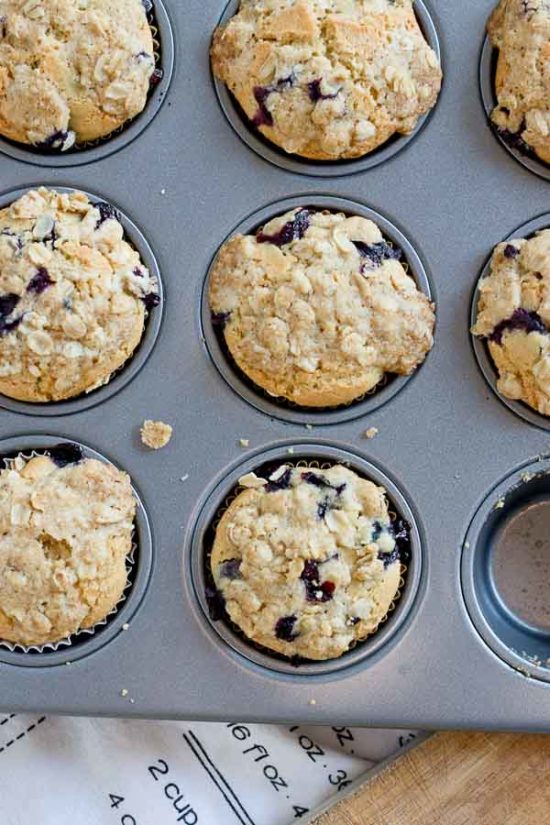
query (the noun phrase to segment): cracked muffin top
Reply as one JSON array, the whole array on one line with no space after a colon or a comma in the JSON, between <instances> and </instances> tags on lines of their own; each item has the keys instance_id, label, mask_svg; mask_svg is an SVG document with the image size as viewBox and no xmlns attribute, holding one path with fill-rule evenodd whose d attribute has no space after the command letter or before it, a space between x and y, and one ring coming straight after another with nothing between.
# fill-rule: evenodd
<instances>
[{"instance_id":1,"label":"cracked muffin top","mask_svg":"<svg viewBox=\"0 0 550 825\"><path fill-rule=\"evenodd\" d=\"M105 137L144 110L155 66L153 39L142 0L0 0L0 134L13 141L66 151L74 144Z\"/></svg>"},{"instance_id":2,"label":"cracked muffin top","mask_svg":"<svg viewBox=\"0 0 550 825\"><path fill-rule=\"evenodd\" d=\"M501 136L509 145L522 151L533 151L543 162L550 163L550 0L501 0L489 20L488 29L491 42L499 51L496 75L496 91L498 104L490 115Z\"/></svg>"},{"instance_id":3,"label":"cracked muffin top","mask_svg":"<svg viewBox=\"0 0 550 825\"><path fill-rule=\"evenodd\" d=\"M264 479L250 472L239 481L245 488L229 506L218 525L210 564L215 585L230 618L250 640L286 656L320 660L338 657L359 641L374 632L386 615L398 592L401 574L401 558L409 544L409 528L402 520L390 518L385 490L340 464L324 470L282 464Z\"/></svg>"},{"instance_id":4,"label":"cracked muffin top","mask_svg":"<svg viewBox=\"0 0 550 825\"><path fill-rule=\"evenodd\" d=\"M490 273L481 283L476 322L472 330L473 334L487 339L489 350L499 374L497 389L504 397L522 401L544 415L550 415L550 229L546 229L529 239L516 239L498 245L493 254Z\"/></svg>"},{"instance_id":5,"label":"cracked muffin top","mask_svg":"<svg viewBox=\"0 0 550 825\"><path fill-rule=\"evenodd\" d=\"M230 21L215 32L211 52L213 71L234 95L247 117L265 137L287 152L315 160L333 160L362 157L385 143L395 134L408 134L413 131L419 118L434 106L440 89L442 75L436 54L427 43L416 19L412 0L241 0L239 11Z\"/></svg>"},{"instance_id":6,"label":"cracked muffin top","mask_svg":"<svg viewBox=\"0 0 550 825\"><path fill-rule=\"evenodd\" d=\"M0 210L0 393L23 401L44 402L71 398L107 383L114 372L124 365L142 339L147 310L158 303L157 285L142 262L138 253L124 238L123 228L113 207L105 202L94 204L81 192L64 193L41 188L29 191L5 209Z\"/></svg>"},{"instance_id":7,"label":"cracked muffin top","mask_svg":"<svg viewBox=\"0 0 550 825\"><path fill-rule=\"evenodd\" d=\"M219 327L235 364L257 385L268 393L304 407L332 407L352 402L377 386L387 373L409 375L422 363L433 344L434 307L403 268L401 252L386 241L375 223L362 217L300 208L273 219L254 235L235 235L221 247L210 275L209 296L214 325Z\"/></svg>"},{"instance_id":8,"label":"cracked muffin top","mask_svg":"<svg viewBox=\"0 0 550 825\"><path fill-rule=\"evenodd\" d=\"M0 471L0 639L27 646L59 641L83 628L90 628L105 618L120 600L127 581L126 558L131 550L136 505L129 478L125 473L102 461L84 458L76 445L65 444L45 455L28 458L20 455Z\"/></svg>"}]
</instances>

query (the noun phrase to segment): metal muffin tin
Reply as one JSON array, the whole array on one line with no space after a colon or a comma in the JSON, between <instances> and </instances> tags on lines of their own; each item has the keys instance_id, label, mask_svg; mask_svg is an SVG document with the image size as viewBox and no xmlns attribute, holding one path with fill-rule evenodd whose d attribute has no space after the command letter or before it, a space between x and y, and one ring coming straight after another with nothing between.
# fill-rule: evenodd
<instances>
[{"instance_id":1,"label":"metal muffin tin","mask_svg":"<svg viewBox=\"0 0 550 825\"><path fill-rule=\"evenodd\" d=\"M151 526L151 572L133 606L128 631L103 629L97 649L90 640L75 648L71 666L57 664L50 654L10 662L0 653L0 707L10 711L33 710L77 714L434 728L550 729L550 687L534 651L515 643L507 629L513 621L503 608L499 620L487 629L492 581L484 565L491 552L494 503L504 524L520 508L547 496L545 479L514 492L525 468L535 461L539 474L546 468L548 432L515 414L491 392L471 350L470 309L479 274L494 246L514 229L549 211L548 184L505 153L492 136L478 91L480 49L493 0L425 3L438 34L446 79L441 98L426 127L400 152L371 169L336 163L329 182L301 166L277 168L237 137L219 105L207 57L211 34L224 11L224 2L164 0L176 42L174 75L163 105L150 127L113 155L71 168L41 167L33 157L0 154L1 194L39 184L79 188L115 204L144 237L157 261L165 291L156 344L134 379L88 408L77 406L47 416L2 399L1 448L26 450L66 439L83 443L130 473ZM239 225L247 229L298 202L374 211L387 238L400 241L420 287L435 292L438 314L435 349L411 381L393 397L379 395L335 413L292 410L238 390L216 356L208 313L201 310L209 267L222 241ZM259 660L247 644L244 649L206 617L200 574L201 532L243 468L260 465L273 456L339 457L376 479L387 478L390 498L411 512L415 533L413 560L400 602L377 634L346 657L325 667L283 667L271 657ZM155 453L140 445L139 427L145 418L161 419L175 426L172 442ZM373 441L361 436L371 426L380 431Z\"/></svg>"}]
</instances>

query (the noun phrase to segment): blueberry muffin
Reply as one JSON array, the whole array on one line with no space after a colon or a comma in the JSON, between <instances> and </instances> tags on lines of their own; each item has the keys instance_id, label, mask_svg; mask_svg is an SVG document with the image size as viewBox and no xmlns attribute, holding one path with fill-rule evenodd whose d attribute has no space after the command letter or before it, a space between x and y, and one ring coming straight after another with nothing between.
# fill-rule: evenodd
<instances>
[{"instance_id":1,"label":"blueberry muffin","mask_svg":"<svg viewBox=\"0 0 550 825\"><path fill-rule=\"evenodd\" d=\"M230 21L215 32L211 52L214 75L225 83L250 121L267 138L286 152L321 161L362 157L387 142L394 134L411 134L420 118L435 105L441 84L442 74L436 55L426 42L415 16L412 0L241 0L239 11Z\"/></svg>"},{"instance_id":2,"label":"blueberry muffin","mask_svg":"<svg viewBox=\"0 0 550 825\"><path fill-rule=\"evenodd\" d=\"M498 51L498 59L496 75L496 91L498 103L491 115L492 120L503 139L510 145L523 151L533 151L543 162L550 163L550 5L547 0L501 0L489 20L488 31L492 43Z\"/></svg>"},{"instance_id":3,"label":"blueberry muffin","mask_svg":"<svg viewBox=\"0 0 550 825\"><path fill-rule=\"evenodd\" d=\"M401 575L400 557L409 543L408 525L401 521L391 522L385 490L341 465L321 470L281 465L265 479L250 473L240 480L244 489L229 506L217 527L211 558L211 569L215 585L230 618L250 640L285 656L317 660L335 659L375 631L385 617L398 593Z\"/></svg>"},{"instance_id":4,"label":"blueberry muffin","mask_svg":"<svg viewBox=\"0 0 550 825\"><path fill-rule=\"evenodd\" d=\"M131 550L136 505L128 475L111 466L95 459L85 459L76 445L65 444L45 455L29 458L18 456L0 473L0 640L27 646L59 641L82 629L91 628L106 617L120 600L127 581L126 559Z\"/></svg>"},{"instance_id":5,"label":"blueberry muffin","mask_svg":"<svg viewBox=\"0 0 550 825\"><path fill-rule=\"evenodd\" d=\"M544 230L527 240L518 239L498 245L493 253L490 275L481 282L476 322L472 330L473 334L487 339L489 350L499 374L497 389L506 398L522 401L543 415L550 415L550 230Z\"/></svg>"},{"instance_id":6,"label":"blueberry muffin","mask_svg":"<svg viewBox=\"0 0 550 825\"><path fill-rule=\"evenodd\" d=\"M418 368L433 345L434 307L403 268L400 251L386 242L376 223L361 217L299 208L274 219L253 235L234 235L220 250L211 273L209 296L214 323L221 329L230 353L240 370L267 393L305 407L332 407L351 402L377 386L387 373L406 375Z\"/></svg>"},{"instance_id":7,"label":"blueberry muffin","mask_svg":"<svg viewBox=\"0 0 550 825\"><path fill-rule=\"evenodd\" d=\"M29 191L5 209L0 210L0 392L15 399L34 402L59 401L90 391L108 382L112 374L127 361L141 341L147 310L158 302L157 286L135 250L124 240L122 227L112 206L103 202L92 204L84 193L64 194L42 188Z\"/></svg>"},{"instance_id":8,"label":"blueberry muffin","mask_svg":"<svg viewBox=\"0 0 550 825\"><path fill-rule=\"evenodd\" d=\"M105 137L141 112L145 107L151 79L155 71L153 40L143 0L0 0L0 134L12 140L53 149L66 150L74 144Z\"/></svg>"}]
</instances>

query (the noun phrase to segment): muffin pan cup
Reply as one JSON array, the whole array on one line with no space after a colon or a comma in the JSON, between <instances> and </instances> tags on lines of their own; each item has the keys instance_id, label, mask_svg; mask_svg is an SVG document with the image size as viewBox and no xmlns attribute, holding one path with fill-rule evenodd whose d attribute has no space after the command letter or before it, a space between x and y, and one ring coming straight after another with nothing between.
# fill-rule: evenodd
<instances>
[{"instance_id":1,"label":"muffin pan cup","mask_svg":"<svg viewBox=\"0 0 550 825\"><path fill-rule=\"evenodd\" d=\"M137 505L131 551L126 558L127 580L121 597L115 606L105 617L90 628L82 629L60 640L39 645L25 645L0 639L0 662L25 667L40 667L51 665L69 664L99 649L123 630L139 606L147 587L152 565L152 540L147 516L138 492L133 490ZM10 462L19 455L27 459L44 454L66 440L44 435L35 435L19 438L0 440L0 461L3 469L10 467ZM96 459L109 464L109 459L85 445L71 440L81 448L83 457Z\"/></svg>"},{"instance_id":2,"label":"muffin pan cup","mask_svg":"<svg viewBox=\"0 0 550 825\"><path fill-rule=\"evenodd\" d=\"M545 416L524 402L508 398L500 393L497 386L499 376L498 371L490 353L487 339L472 335L472 347L480 369L491 389L504 405L521 418L545 431L550 432L550 417ZM550 213L546 213L527 222L502 239L502 242L510 241L514 239L528 239L544 229L550 228ZM484 266L474 291L471 305L470 326L473 327L477 319L481 282L490 275L492 254Z\"/></svg>"},{"instance_id":3,"label":"muffin pan cup","mask_svg":"<svg viewBox=\"0 0 550 825\"><path fill-rule=\"evenodd\" d=\"M492 44L487 35L483 41L480 57L479 70L479 79L481 98L487 117L489 127L497 139L513 158L530 171L550 182L550 166L538 157L534 151L523 151L509 144L499 132L491 118L491 113L498 104L495 82L496 71L498 59L498 50Z\"/></svg>"},{"instance_id":4,"label":"muffin pan cup","mask_svg":"<svg viewBox=\"0 0 550 825\"><path fill-rule=\"evenodd\" d=\"M131 219L121 212L112 201L108 202L116 208L117 218L124 231L124 238L139 254L142 261L156 281L160 301L158 305L147 312L141 341L129 359L111 375L108 381L100 386L72 398L53 402L28 402L12 398L0 392L0 408L24 414L41 417L60 416L84 410L104 401L119 391L135 378L150 356L156 342L162 322L164 291L161 273L154 253L144 235ZM23 188L0 194L0 209L4 209L26 193L30 187ZM72 193L75 187L56 186L47 185L47 188L63 193ZM107 199L99 195L85 192L92 204L96 204Z\"/></svg>"},{"instance_id":5,"label":"muffin pan cup","mask_svg":"<svg viewBox=\"0 0 550 825\"><path fill-rule=\"evenodd\" d=\"M412 508L396 485L382 469L368 461L359 454L328 443L302 442L289 447L283 443L266 451L257 451L243 461L239 461L206 495L193 529L188 534L188 542L184 551L187 563L184 569L184 578L190 577L196 599L200 605L206 629L214 631L223 642L228 645L243 659L279 673L302 676L327 675L358 664L373 656L393 639L406 624L422 590L423 570L423 551L420 526ZM342 464L386 489L391 512L404 519L410 528L410 559L402 562L401 586L388 612L376 630L343 656L325 661L290 661L249 640L231 621L227 615L223 618L213 618L207 594L214 585L209 569L212 531L239 490L238 479L246 473L255 472L263 478L262 467L271 466L276 467L282 464L312 468Z\"/></svg>"},{"instance_id":6,"label":"muffin pan cup","mask_svg":"<svg viewBox=\"0 0 550 825\"><path fill-rule=\"evenodd\" d=\"M530 463L545 471L549 432L510 411L491 391L472 351L470 307L480 271L495 245L517 228L548 212L548 182L511 160L490 133L479 97L479 46L494 0L428 3L440 38L447 77L434 115L407 149L377 167L328 179L279 169L237 138L219 105L210 76L208 45L226 2L165 0L176 43L175 73L164 105L153 125L115 155L70 169L41 169L0 154L0 195L39 184L79 188L113 203L139 227L155 255L166 292L156 343L138 374L114 394L91 394L97 403L47 415L2 404L0 416L2 451L27 451L68 439L83 443L129 473L146 507L155 556L141 589L132 592L112 621L83 643L47 653L26 654L0 649L0 706L3 710L134 717L415 728L472 728L550 731L550 684L540 677L535 660L519 663L489 644L471 606L463 567L484 524L491 520L498 485L513 489ZM397 229L418 256L438 308L434 351L402 390L378 405L384 392L342 410L319 414L283 407L247 386L248 396L232 385L224 363L214 363L208 315L200 314L209 267L222 242L239 226L251 227L293 203L326 205L374 217L392 242ZM233 638L225 638L206 616L197 552L202 532L244 469L261 465L267 457L321 462L341 459L386 485L394 504L409 508L418 531L420 569L409 568L401 598L381 629L348 655L324 665L292 667ZM140 443L139 428L145 419L163 420L175 428L167 448L151 452ZM471 569L477 593L489 593L490 577L477 565ZM496 626L506 645L522 651L505 630L508 612ZM532 659L545 651L543 645L525 649ZM371 441L362 435L373 427L379 432ZM532 634L523 619L513 625ZM547 500L541 488L534 503Z\"/></svg>"},{"instance_id":7,"label":"muffin pan cup","mask_svg":"<svg viewBox=\"0 0 550 825\"><path fill-rule=\"evenodd\" d=\"M153 121L161 108L170 85L174 69L175 45L170 17L162 0L154 0L151 11L147 15L153 32L155 48L156 68L163 75L151 87L144 110L135 117L106 137L75 146L66 152L49 150L0 137L0 152L16 160L46 168L57 168L77 166L99 160L117 152L127 146L141 134Z\"/></svg>"},{"instance_id":8,"label":"muffin pan cup","mask_svg":"<svg viewBox=\"0 0 550 825\"><path fill-rule=\"evenodd\" d=\"M331 408L304 408L285 399L274 397L252 382L235 363L224 340L223 331L213 325L208 296L211 272L217 257L217 252L210 265L201 295L200 318L202 337L209 355L220 374L240 397L259 410L287 422L308 425L334 424L365 416L391 400L418 374L424 362L408 375L386 374L381 382L370 391L350 403ZM426 266L418 252L397 226L377 211L360 202L345 198L322 195L307 194L284 199L268 205L250 215L231 231L220 246L237 234L252 235L274 217L304 206L316 211L342 212L348 215L357 215L375 222L392 246L401 250L403 254L403 264L419 290L425 294L431 301L435 301L435 290Z\"/></svg>"},{"instance_id":9,"label":"muffin pan cup","mask_svg":"<svg viewBox=\"0 0 550 825\"><path fill-rule=\"evenodd\" d=\"M373 168L390 160L417 138L436 110L437 105L419 119L413 131L409 134L396 134L368 155L354 159L330 161L317 161L287 153L265 137L250 121L226 85L212 74L212 80L219 104L228 122L241 140L261 157L277 167L296 174L325 178L356 174ZM442 54L438 30L427 4L422 0L416 0L415 5L417 19L425 38L436 54L442 64ZM240 0L229 0L217 25L225 25L238 11Z\"/></svg>"}]
</instances>

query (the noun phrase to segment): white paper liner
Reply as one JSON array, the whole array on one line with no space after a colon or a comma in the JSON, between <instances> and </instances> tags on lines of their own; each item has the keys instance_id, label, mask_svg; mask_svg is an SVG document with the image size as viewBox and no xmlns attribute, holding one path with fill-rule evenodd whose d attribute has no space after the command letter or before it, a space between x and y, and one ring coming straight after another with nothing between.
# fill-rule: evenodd
<instances>
[{"instance_id":1,"label":"white paper liner","mask_svg":"<svg viewBox=\"0 0 550 825\"><path fill-rule=\"evenodd\" d=\"M136 538L136 528L134 523L132 537L132 545L130 551L126 557L127 580L120 599L107 615L93 626L89 628L84 628L75 632L69 636L54 642L49 642L42 645L32 645L26 646L22 644L0 639L0 648L5 649L11 652L34 653L43 653L47 651L55 652L61 648L73 646L74 641L84 636L91 636L95 635L96 630L107 625L126 600L133 583L131 579L131 574L136 562L135 556L138 549ZM29 454L21 452L13 458L5 458L1 460L5 469L10 469L17 459L21 458L27 462L41 455L46 455L50 452L46 449L39 451L33 450ZM64 443L62 438L59 443Z\"/></svg>"}]
</instances>

